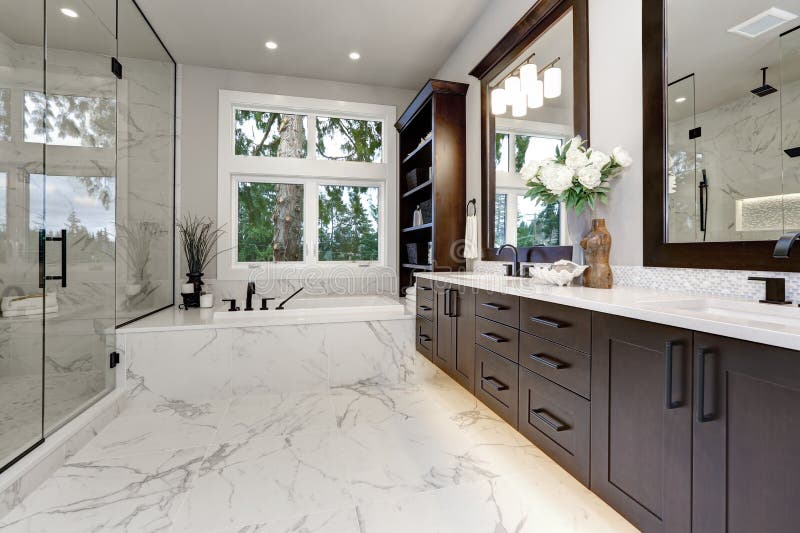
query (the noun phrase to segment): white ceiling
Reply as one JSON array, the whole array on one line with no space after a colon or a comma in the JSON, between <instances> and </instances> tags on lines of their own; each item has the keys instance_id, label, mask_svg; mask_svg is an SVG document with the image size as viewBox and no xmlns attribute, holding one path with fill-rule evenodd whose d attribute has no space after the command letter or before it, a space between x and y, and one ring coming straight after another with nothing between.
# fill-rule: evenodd
<instances>
[{"instance_id":1,"label":"white ceiling","mask_svg":"<svg viewBox=\"0 0 800 533\"><path fill-rule=\"evenodd\" d=\"M490 0L272 0L137 0L140 6L178 63L247 71L413 89L418 88L438 70L488 4ZM266 50L265 43L269 39L279 44L276 51ZM361 59L354 62L347 57L351 51L359 51Z\"/></svg>"},{"instance_id":2,"label":"white ceiling","mask_svg":"<svg viewBox=\"0 0 800 533\"><path fill-rule=\"evenodd\" d=\"M786 23L756 38L752 39L728 32L729 28L745 21L771 7L775 7L800 15L800 0L668 0L667 8L668 81L674 81L690 74L695 73L695 105L698 113L750 95L750 90L762 85L760 67L768 66L767 83L779 89L782 76L785 81L797 79L797 64L781 72L781 51L780 34L800 24L800 18ZM670 114L672 119L685 116L690 106L679 106L670 101ZM671 96L685 96L691 102L691 93L677 95L678 88L674 87ZM792 36L792 40L799 38L799 33Z\"/></svg>"}]
</instances>

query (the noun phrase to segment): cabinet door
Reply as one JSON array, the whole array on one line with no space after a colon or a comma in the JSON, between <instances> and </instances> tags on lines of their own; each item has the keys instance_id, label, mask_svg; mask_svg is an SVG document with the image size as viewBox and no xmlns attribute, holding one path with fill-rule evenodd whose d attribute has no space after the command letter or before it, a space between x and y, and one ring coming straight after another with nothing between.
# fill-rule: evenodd
<instances>
[{"instance_id":1,"label":"cabinet door","mask_svg":"<svg viewBox=\"0 0 800 533\"><path fill-rule=\"evenodd\" d=\"M797 447L800 442L800 353L793 351L699 333L695 337L695 403L693 455L693 527L695 532L733 533L757 531L761 533L797 531L797 498L800 493L800 454Z\"/></svg>"},{"instance_id":2,"label":"cabinet door","mask_svg":"<svg viewBox=\"0 0 800 533\"><path fill-rule=\"evenodd\" d=\"M451 316L451 305L454 299L451 285L444 285L435 289L436 302L435 306L436 318L435 322L436 332L435 336L436 344L436 348L434 352L434 363L445 371L449 370L455 349L455 345L453 341L454 329L454 321Z\"/></svg>"},{"instance_id":3,"label":"cabinet door","mask_svg":"<svg viewBox=\"0 0 800 533\"><path fill-rule=\"evenodd\" d=\"M455 317L454 345L455 349L451 355L451 376L470 392L474 392L475 342L475 292L471 287L457 286L453 300L455 304L451 312Z\"/></svg>"},{"instance_id":4,"label":"cabinet door","mask_svg":"<svg viewBox=\"0 0 800 533\"><path fill-rule=\"evenodd\" d=\"M691 527L691 464L692 458L691 423L691 355L692 337L689 331L625 318L595 313L593 317L593 343L591 379L591 489L644 532L689 532Z\"/></svg>"}]
</instances>

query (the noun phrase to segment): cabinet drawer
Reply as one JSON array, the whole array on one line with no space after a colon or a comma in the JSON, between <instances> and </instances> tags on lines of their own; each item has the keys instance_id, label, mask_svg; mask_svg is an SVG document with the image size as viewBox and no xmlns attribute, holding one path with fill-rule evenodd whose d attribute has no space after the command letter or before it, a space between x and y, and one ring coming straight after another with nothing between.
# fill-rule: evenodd
<instances>
[{"instance_id":1,"label":"cabinet drawer","mask_svg":"<svg viewBox=\"0 0 800 533\"><path fill-rule=\"evenodd\" d=\"M423 301L418 300L416 309L417 311L417 315L428 320L432 320L434 315L434 305L433 300L428 301L422 300Z\"/></svg>"},{"instance_id":2,"label":"cabinet drawer","mask_svg":"<svg viewBox=\"0 0 800 533\"><path fill-rule=\"evenodd\" d=\"M524 368L519 369L519 431L586 486L589 482L590 425L590 403L585 399L567 390Z\"/></svg>"},{"instance_id":3,"label":"cabinet drawer","mask_svg":"<svg viewBox=\"0 0 800 533\"><path fill-rule=\"evenodd\" d=\"M587 310L524 298L520 303L520 329L526 332L586 353L591 353L591 312Z\"/></svg>"},{"instance_id":4,"label":"cabinet drawer","mask_svg":"<svg viewBox=\"0 0 800 533\"><path fill-rule=\"evenodd\" d=\"M434 345L433 332L433 322L418 316L416 319L416 349L429 359L433 360L433 355L432 350Z\"/></svg>"},{"instance_id":5,"label":"cabinet drawer","mask_svg":"<svg viewBox=\"0 0 800 533\"><path fill-rule=\"evenodd\" d=\"M590 398L590 357L583 353L529 334L520 333L519 346L519 363L528 369L586 398Z\"/></svg>"},{"instance_id":6,"label":"cabinet drawer","mask_svg":"<svg viewBox=\"0 0 800 533\"><path fill-rule=\"evenodd\" d=\"M518 341L519 333L517 329L480 317L476 317L475 342L479 345L511 360L517 363L518 353Z\"/></svg>"},{"instance_id":7,"label":"cabinet drawer","mask_svg":"<svg viewBox=\"0 0 800 533\"><path fill-rule=\"evenodd\" d=\"M515 428L517 423L518 379L518 365L480 346L476 346L476 365L475 396Z\"/></svg>"},{"instance_id":8,"label":"cabinet drawer","mask_svg":"<svg viewBox=\"0 0 800 533\"><path fill-rule=\"evenodd\" d=\"M420 278L416 278L416 293L418 302L422 301L433 302L433 281L428 279Z\"/></svg>"},{"instance_id":9,"label":"cabinet drawer","mask_svg":"<svg viewBox=\"0 0 800 533\"><path fill-rule=\"evenodd\" d=\"M476 315L516 328L519 328L519 297L511 295L504 294L486 291L479 291L476 300Z\"/></svg>"}]
</instances>

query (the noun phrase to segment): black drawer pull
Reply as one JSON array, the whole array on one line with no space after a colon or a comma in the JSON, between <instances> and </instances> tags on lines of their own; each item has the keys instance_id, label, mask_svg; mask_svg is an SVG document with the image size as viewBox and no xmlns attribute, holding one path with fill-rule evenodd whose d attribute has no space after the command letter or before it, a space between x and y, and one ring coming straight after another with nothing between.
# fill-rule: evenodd
<instances>
[{"instance_id":1,"label":"black drawer pull","mask_svg":"<svg viewBox=\"0 0 800 533\"><path fill-rule=\"evenodd\" d=\"M491 333L481 333L480 335L485 338L495 343L499 343L508 342L508 339Z\"/></svg>"},{"instance_id":2,"label":"black drawer pull","mask_svg":"<svg viewBox=\"0 0 800 533\"><path fill-rule=\"evenodd\" d=\"M507 306L493 303L482 303L481 305L488 308L498 311L501 311L511 309Z\"/></svg>"},{"instance_id":3,"label":"black drawer pull","mask_svg":"<svg viewBox=\"0 0 800 533\"><path fill-rule=\"evenodd\" d=\"M431 287L419 286L418 285L418 290L423 291L431 291L432 289Z\"/></svg>"},{"instance_id":4,"label":"black drawer pull","mask_svg":"<svg viewBox=\"0 0 800 533\"><path fill-rule=\"evenodd\" d=\"M530 354L529 357L533 360L539 363L549 367L557 370L566 368L570 366L565 363L544 354Z\"/></svg>"},{"instance_id":5,"label":"black drawer pull","mask_svg":"<svg viewBox=\"0 0 800 533\"><path fill-rule=\"evenodd\" d=\"M426 305L420 305L419 308L422 311L431 311L432 309L432 308Z\"/></svg>"},{"instance_id":6,"label":"black drawer pull","mask_svg":"<svg viewBox=\"0 0 800 533\"><path fill-rule=\"evenodd\" d=\"M428 335L422 334L419 335L419 340L422 342L430 342L431 340L431 339Z\"/></svg>"},{"instance_id":7,"label":"black drawer pull","mask_svg":"<svg viewBox=\"0 0 800 533\"><path fill-rule=\"evenodd\" d=\"M666 341L665 346L665 405L666 409L673 409L680 406L680 402L673 401L672 397L673 381L673 348L676 343L672 341Z\"/></svg>"},{"instance_id":8,"label":"black drawer pull","mask_svg":"<svg viewBox=\"0 0 800 533\"><path fill-rule=\"evenodd\" d=\"M490 376L491 377L482 377L482 382L487 384L495 390L500 391L508 390L509 387L495 378Z\"/></svg>"},{"instance_id":9,"label":"black drawer pull","mask_svg":"<svg viewBox=\"0 0 800 533\"><path fill-rule=\"evenodd\" d=\"M539 408L541 409L531 409L530 414L537 418L555 431L558 432L568 429L568 425L562 422L550 414L544 409Z\"/></svg>"},{"instance_id":10,"label":"black drawer pull","mask_svg":"<svg viewBox=\"0 0 800 533\"><path fill-rule=\"evenodd\" d=\"M695 372L697 385L696 398L696 419L698 423L704 423L714 420L714 414L706 414L705 403L705 391L706 381L705 376L706 356L710 354L709 350L699 348L696 354L696 368Z\"/></svg>"},{"instance_id":11,"label":"black drawer pull","mask_svg":"<svg viewBox=\"0 0 800 533\"><path fill-rule=\"evenodd\" d=\"M542 317L536 317L532 316L529 317L532 322L549 327L556 328L564 328L568 325L552 320Z\"/></svg>"}]
</instances>

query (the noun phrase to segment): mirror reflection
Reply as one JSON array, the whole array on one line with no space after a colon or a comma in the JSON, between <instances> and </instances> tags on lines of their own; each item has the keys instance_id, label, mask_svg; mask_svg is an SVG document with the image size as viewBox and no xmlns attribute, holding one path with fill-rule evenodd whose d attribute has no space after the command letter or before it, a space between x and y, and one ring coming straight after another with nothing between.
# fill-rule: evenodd
<instances>
[{"instance_id":1,"label":"mirror reflection","mask_svg":"<svg viewBox=\"0 0 800 533\"><path fill-rule=\"evenodd\" d=\"M773 1L755 0L745 2L670 0L667 4L667 99L668 125L667 184L668 242L705 242L775 240L784 232L800 230L800 158L800 132L797 119L800 115L800 32L793 31L800 23L800 0L788 0L776 5Z\"/></svg>"},{"instance_id":2,"label":"mirror reflection","mask_svg":"<svg viewBox=\"0 0 800 533\"><path fill-rule=\"evenodd\" d=\"M527 162L553 157L556 149L573 136L573 63L572 12L569 11L540 37L519 54L518 58L490 82L490 97L494 122L494 146L496 183L494 217L494 247L512 243L519 247L565 245L568 241L564 211L558 204L546 205L523 197L528 187L520 172Z\"/></svg>"}]
</instances>

